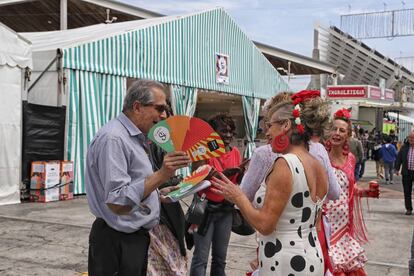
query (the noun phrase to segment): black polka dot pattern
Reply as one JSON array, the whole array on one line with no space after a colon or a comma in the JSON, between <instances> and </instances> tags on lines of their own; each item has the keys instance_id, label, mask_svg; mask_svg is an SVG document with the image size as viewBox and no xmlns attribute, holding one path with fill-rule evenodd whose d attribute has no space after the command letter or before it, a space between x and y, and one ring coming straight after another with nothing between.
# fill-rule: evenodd
<instances>
[{"instance_id":1,"label":"black polka dot pattern","mask_svg":"<svg viewBox=\"0 0 414 276\"><path fill-rule=\"evenodd\" d=\"M311 209L309 207L305 207L302 211L302 217L301 222L305 222L308 221L311 215Z\"/></svg>"},{"instance_id":2,"label":"black polka dot pattern","mask_svg":"<svg viewBox=\"0 0 414 276\"><path fill-rule=\"evenodd\" d=\"M291 201L292 205L297 208L302 208L303 206L303 194L301 193L297 193L292 197Z\"/></svg>"},{"instance_id":3,"label":"black polka dot pattern","mask_svg":"<svg viewBox=\"0 0 414 276\"><path fill-rule=\"evenodd\" d=\"M272 242L267 242L265 245L264 249L264 253L267 258L271 258L282 249L282 245L280 241L278 240L276 240L276 244Z\"/></svg>"},{"instance_id":4,"label":"black polka dot pattern","mask_svg":"<svg viewBox=\"0 0 414 276\"><path fill-rule=\"evenodd\" d=\"M268 236L261 238L259 251L260 259L260 275L308 276L323 275L323 261L317 237L314 219L317 209L314 203L310 198L310 192L306 182L306 177L304 174L303 166L298 158L288 154L285 159L296 158L297 162L289 161L288 162L293 174L292 175L293 180L290 198L283 211L278 223L283 223L283 228L278 226L273 233ZM261 208L264 200L265 189L266 185L262 185L260 189L265 188L256 195L254 202L255 207Z\"/></svg>"},{"instance_id":5,"label":"black polka dot pattern","mask_svg":"<svg viewBox=\"0 0 414 276\"><path fill-rule=\"evenodd\" d=\"M297 231L299 237L302 238L302 235L301 226L300 226Z\"/></svg>"},{"instance_id":6,"label":"black polka dot pattern","mask_svg":"<svg viewBox=\"0 0 414 276\"><path fill-rule=\"evenodd\" d=\"M315 244L315 243L312 232L310 232L308 236L308 240L310 245L313 247L317 246Z\"/></svg>"},{"instance_id":7,"label":"black polka dot pattern","mask_svg":"<svg viewBox=\"0 0 414 276\"><path fill-rule=\"evenodd\" d=\"M301 255L297 255L292 258L290 263L292 268L293 269L298 272L303 271L306 265L306 261L305 261L304 257L300 256Z\"/></svg>"}]
</instances>

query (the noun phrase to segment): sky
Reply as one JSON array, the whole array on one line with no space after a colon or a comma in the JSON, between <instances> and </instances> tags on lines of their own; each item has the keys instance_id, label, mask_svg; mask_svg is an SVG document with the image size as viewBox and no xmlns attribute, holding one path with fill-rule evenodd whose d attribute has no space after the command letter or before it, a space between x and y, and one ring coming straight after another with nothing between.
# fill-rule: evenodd
<instances>
[{"instance_id":1,"label":"sky","mask_svg":"<svg viewBox=\"0 0 414 276\"><path fill-rule=\"evenodd\" d=\"M202 0L198 1L182 0L118 0L126 3L167 15L180 15L217 7L223 7L246 34L253 40L310 57L313 49L313 34L315 23L327 27L334 25L340 27L340 15L370 12L375 12L414 8L414 0L336 0L222 0L218 1L212 0ZM414 56L414 36L376 39L361 40L370 47L393 59L399 59ZM308 83L309 77L296 76L290 83L291 87L300 89Z\"/></svg>"}]
</instances>

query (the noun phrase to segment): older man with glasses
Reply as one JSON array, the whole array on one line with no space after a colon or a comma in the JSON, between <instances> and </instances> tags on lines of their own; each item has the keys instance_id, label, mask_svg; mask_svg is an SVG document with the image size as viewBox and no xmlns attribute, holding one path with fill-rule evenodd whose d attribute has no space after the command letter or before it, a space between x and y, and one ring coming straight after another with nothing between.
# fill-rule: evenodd
<instances>
[{"instance_id":1,"label":"older man with glasses","mask_svg":"<svg viewBox=\"0 0 414 276\"><path fill-rule=\"evenodd\" d=\"M93 138L88 150L86 164L85 182L88 201L91 211L96 217L89 236L89 248L88 269L89 275L146 275L148 247L149 243L149 230L158 224L160 211L159 193L162 201L164 195L173 189L170 187L158 191L158 187L172 177L177 169L187 166L191 161L185 152L175 152L167 154L160 169L154 173L149 157L149 147L146 136L152 126L161 120L165 119L167 107L164 86L160 83L148 80L137 80L128 91L124 101L122 113L102 127Z\"/></svg>"}]
</instances>

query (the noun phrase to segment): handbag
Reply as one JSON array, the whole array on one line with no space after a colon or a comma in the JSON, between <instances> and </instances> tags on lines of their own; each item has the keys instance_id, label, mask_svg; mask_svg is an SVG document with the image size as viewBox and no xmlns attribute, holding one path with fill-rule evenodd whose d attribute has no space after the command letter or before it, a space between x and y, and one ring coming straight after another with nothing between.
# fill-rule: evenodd
<instances>
[{"instance_id":1,"label":"handbag","mask_svg":"<svg viewBox=\"0 0 414 276\"><path fill-rule=\"evenodd\" d=\"M232 232L233 232L240 235L246 236L251 235L255 233L255 229L250 225L242 215L239 209L234 208L232 212L233 219L232 224Z\"/></svg>"},{"instance_id":2,"label":"handbag","mask_svg":"<svg viewBox=\"0 0 414 276\"><path fill-rule=\"evenodd\" d=\"M206 200L206 195L204 192L201 196L196 193L195 192L193 199L193 200L188 209L186 213L185 218L188 223L193 224L200 225L203 221L206 212L207 204L208 200Z\"/></svg>"}]
</instances>

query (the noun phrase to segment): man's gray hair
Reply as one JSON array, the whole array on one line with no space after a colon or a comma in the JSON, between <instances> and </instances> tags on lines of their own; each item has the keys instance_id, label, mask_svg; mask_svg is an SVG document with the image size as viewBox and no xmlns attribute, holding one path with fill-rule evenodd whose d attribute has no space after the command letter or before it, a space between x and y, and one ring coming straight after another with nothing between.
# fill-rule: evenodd
<instances>
[{"instance_id":1,"label":"man's gray hair","mask_svg":"<svg viewBox=\"0 0 414 276\"><path fill-rule=\"evenodd\" d=\"M151 80L145 79L139 79L132 84L132 85L128 90L123 103L123 111L128 111L132 110L134 102L137 101L144 105L150 104L154 102L153 88L157 88L164 91L165 86L159 82Z\"/></svg>"}]
</instances>

